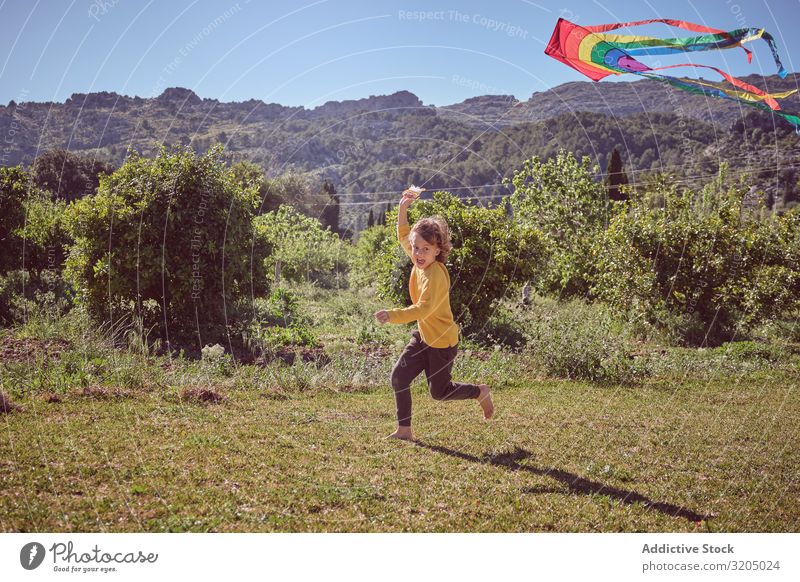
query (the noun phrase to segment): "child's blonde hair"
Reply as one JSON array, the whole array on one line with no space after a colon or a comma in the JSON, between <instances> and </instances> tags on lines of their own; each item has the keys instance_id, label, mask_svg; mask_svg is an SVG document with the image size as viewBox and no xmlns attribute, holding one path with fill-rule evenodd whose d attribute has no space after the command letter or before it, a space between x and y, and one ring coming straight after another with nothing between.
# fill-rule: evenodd
<instances>
[{"instance_id":1,"label":"child's blonde hair","mask_svg":"<svg viewBox=\"0 0 800 582\"><path fill-rule=\"evenodd\" d=\"M411 233L415 233L420 236L430 244L434 244L439 247L440 252L435 259L441 262L445 262L452 248L451 240L448 225L440 215L421 219L415 223L411 229Z\"/></svg>"}]
</instances>

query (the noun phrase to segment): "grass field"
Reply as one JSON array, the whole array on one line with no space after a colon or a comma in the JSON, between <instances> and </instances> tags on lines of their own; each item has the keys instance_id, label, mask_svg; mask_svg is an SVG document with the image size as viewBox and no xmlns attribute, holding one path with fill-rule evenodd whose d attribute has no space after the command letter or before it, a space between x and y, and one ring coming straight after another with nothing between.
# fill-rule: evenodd
<instances>
[{"instance_id":1,"label":"grass field","mask_svg":"<svg viewBox=\"0 0 800 582\"><path fill-rule=\"evenodd\" d=\"M303 295L329 359L258 365L217 365L114 350L79 333L68 321L7 331L1 338L4 352L0 385L22 409L0 417L0 530L5 531L581 531L798 531L800 524L800 445L800 402L796 358L776 363L737 360L691 350L660 352L654 374L636 385L603 385L549 378L531 365L528 354L471 348L459 355L454 375L467 380L487 379L495 388L496 419L483 423L476 401L435 402L419 380L414 386L415 444L383 438L394 429L394 402L387 376L409 330L398 326L377 330L363 322L375 304L353 295L310 292Z\"/></svg>"}]
</instances>

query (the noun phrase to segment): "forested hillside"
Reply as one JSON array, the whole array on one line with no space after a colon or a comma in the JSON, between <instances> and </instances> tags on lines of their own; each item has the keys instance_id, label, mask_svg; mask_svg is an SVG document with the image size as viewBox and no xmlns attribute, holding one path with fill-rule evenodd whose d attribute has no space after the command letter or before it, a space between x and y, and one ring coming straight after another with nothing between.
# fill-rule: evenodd
<instances>
[{"instance_id":1,"label":"forested hillside","mask_svg":"<svg viewBox=\"0 0 800 582\"><path fill-rule=\"evenodd\" d=\"M676 92L659 83L645 80L632 83L568 83L519 101L512 96L482 96L443 108L425 105L409 91L345 102L330 102L316 108L290 107L254 100L238 103L223 103L213 99L202 99L189 89L172 88L151 99L107 93L75 94L64 103L12 103L0 108L0 133L6 136L1 165L31 165L37 156L56 147L88 154L99 161L119 168L130 149L152 156L161 145L187 145L200 153L221 142L230 161L248 160L260 166L269 178L291 173L305 175L311 183L321 185L326 179L339 195L342 206L341 222L356 231L366 226L370 209L377 216L396 192L413 182L431 189L447 188L460 196L487 201L510 192L501 182L524 160L533 156L552 157L560 148L591 157L604 173L614 148L618 148L629 182L636 183L655 171L682 182L705 181L717 172L723 156L734 175L746 175L750 185L766 192L770 205L790 206L798 200L798 161L800 154L797 137L785 122L720 99L714 100ZM797 74L786 78L750 76L747 80L773 91L797 88ZM786 110L800 110L800 99L795 95L785 100ZM312 214L314 203L305 201Z\"/></svg>"}]
</instances>

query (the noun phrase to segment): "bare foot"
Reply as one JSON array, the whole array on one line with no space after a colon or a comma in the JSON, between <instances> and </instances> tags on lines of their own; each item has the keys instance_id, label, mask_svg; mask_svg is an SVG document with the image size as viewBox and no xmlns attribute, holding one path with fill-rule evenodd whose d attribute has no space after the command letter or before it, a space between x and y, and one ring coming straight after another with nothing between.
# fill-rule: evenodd
<instances>
[{"instance_id":1,"label":"bare foot","mask_svg":"<svg viewBox=\"0 0 800 582\"><path fill-rule=\"evenodd\" d=\"M484 413L484 418L487 420L493 416L494 408L489 386L485 384L479 385L480 391L478 401Z\"/></svg>"},{"instance_id":2,"label":"bare foot","mask_svg":"<svg viewBox=\"0 0 800 582\"><path fill-rule=\"evenodd\" d=\"M412 432L411 427L398 427L396 431L388 436L387 438L394 438L404 440L412 441L414 440Z\"/></svg>"}]
</instances>

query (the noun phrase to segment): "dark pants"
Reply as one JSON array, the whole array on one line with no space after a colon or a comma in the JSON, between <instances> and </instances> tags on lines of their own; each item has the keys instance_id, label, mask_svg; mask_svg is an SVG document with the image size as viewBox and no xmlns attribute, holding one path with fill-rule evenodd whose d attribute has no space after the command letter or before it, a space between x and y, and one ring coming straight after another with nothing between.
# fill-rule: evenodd
<instances>
[{"instance_id":1,"label":"dark pants","mask_svg":"<svg viewBox=\"0 0 800 582\"><path fill-rule=\"evenodd\" d=\"M451 382L451 373L457 350L456 346L445 348L433 348L424 343L420 338L419 331L415 330L409 343L404 349L392 371L391 382L395 394L399 426L411 426L411 418L412 400L410 386L413 380L422 372L426 373L430 395L437 400L457 400L478 398L480 391L478 385Z\"/></svg>"}]
</instances>

